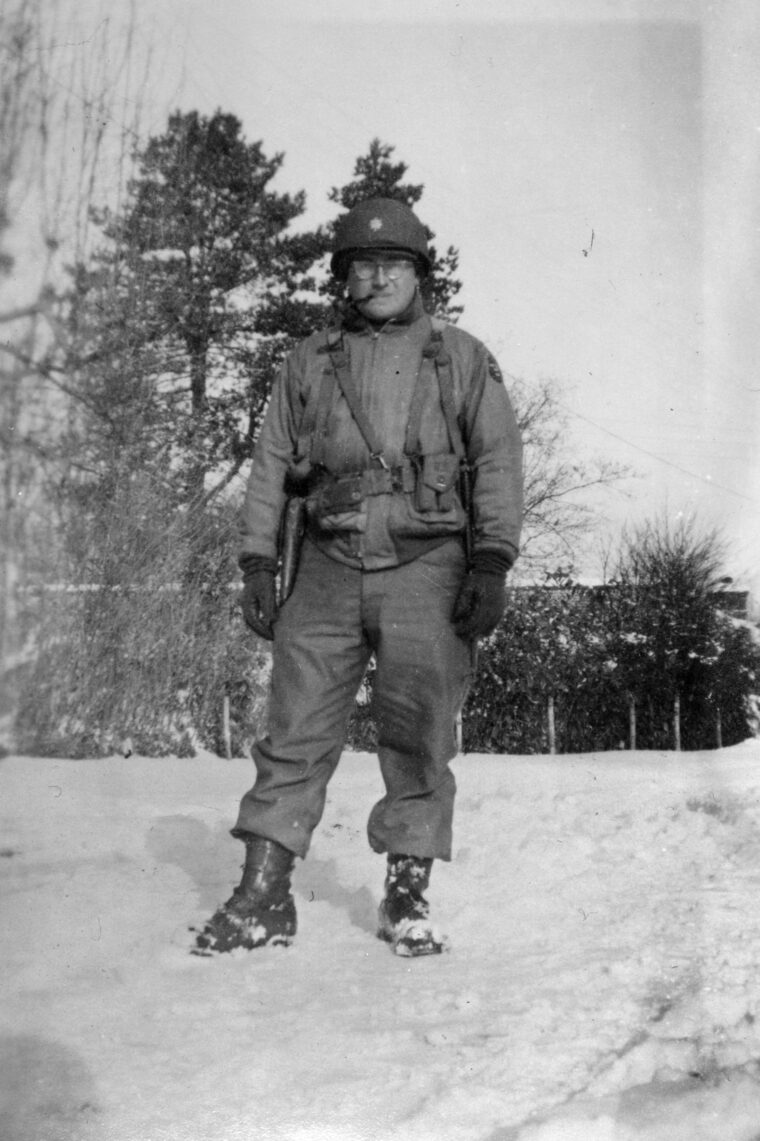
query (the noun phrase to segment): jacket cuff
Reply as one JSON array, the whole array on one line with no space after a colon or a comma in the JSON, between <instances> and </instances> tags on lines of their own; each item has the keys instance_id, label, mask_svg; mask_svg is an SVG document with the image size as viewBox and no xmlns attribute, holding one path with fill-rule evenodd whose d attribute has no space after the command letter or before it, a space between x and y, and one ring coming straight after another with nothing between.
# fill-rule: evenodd
<instances>
[{"instance_id":1,"label":"jacket cuff","mask_svg":"<svg viewBox=\"0 0 760 1141\"><path fill-rule=\"evenodd\" d=\"M510 554L502 550L488 549L482 549L473 553L468 566L468 573L482 573L500 575L505 575L510 570L515 558Z\"/></svg>"},{"instance_id":2,"label":"jacket cuff","mask_svg":"<svg viewBox=\"0 0 760 1141\"><path fill-rule=\"evenodd\" d=\"M260 571L267 571L273 574L277 573L277 561L269 557L252 554L241 554L238 559L238 563L242 571L244 579L249 576Z\"/></svg>"}]
</instances>

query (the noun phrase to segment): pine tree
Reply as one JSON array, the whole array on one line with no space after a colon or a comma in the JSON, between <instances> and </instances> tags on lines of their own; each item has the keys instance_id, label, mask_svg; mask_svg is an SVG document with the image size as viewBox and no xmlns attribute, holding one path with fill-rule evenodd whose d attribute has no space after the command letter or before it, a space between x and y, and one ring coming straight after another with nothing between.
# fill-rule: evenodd
<instances>
[{"instance_id":1,"label":"pine tree","mask_svg":"<svg viewBox=\"0 0 760 1141\"><path fill-rule=\"evenodd\" d=\"M137 173L130 183L128 201L122 212L103 211L99 216L105 243L90 264L78 267L71 299L72 362L90 411L109 432L130 440L144 456L146 448L173 471L180 500L211 496L227 483L250 453L258 419L268 392L269 378L250 365L261 348L257 315L269 293L282 291L311 263L314 251L307 238L291 239L285 231L304 210L305 196L274 193L269 184L282 166L282 155L267 158L260 142L248 144L235 117L218 111L208 119L195 112L172 114L165 134L151 138L137 156Z\"/></svg>"}]
</instances>

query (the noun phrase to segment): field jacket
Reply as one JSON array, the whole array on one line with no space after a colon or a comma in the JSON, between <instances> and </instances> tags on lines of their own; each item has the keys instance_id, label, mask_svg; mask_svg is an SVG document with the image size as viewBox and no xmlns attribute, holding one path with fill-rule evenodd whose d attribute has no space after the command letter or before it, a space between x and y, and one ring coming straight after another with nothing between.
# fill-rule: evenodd
<instances>
[{"instance_id":1,"label":"field jacket","mask_svg":"<svg viewBox=\"0 0 760 1141\"><path fill-rule=\"evenodd\" d=\"M256 445L240 522L241 553L276 558L280 521L287 496L286 476L307 477L309 535L331 558L367 570L387 568L411 560L425 549L464 532L466 521L457 483L459 465L443 410L435 368L424 355L431 337L431 319L417 302L408 313L377 328L355 316L303 340L287 357L276 381ZM514 413L496 363L479 340L455 326L436 321L449 360L455 409L472 477L472 549L497 551L511 562L517 556L522 515L522 445ZM382 460L374 460L335 378L334 346L344 352L356 394L382 448ZM414 395L419 436L411 450L407 438ZM329 385L319 402L323 381Z\"/></svg>"}]
</instances>

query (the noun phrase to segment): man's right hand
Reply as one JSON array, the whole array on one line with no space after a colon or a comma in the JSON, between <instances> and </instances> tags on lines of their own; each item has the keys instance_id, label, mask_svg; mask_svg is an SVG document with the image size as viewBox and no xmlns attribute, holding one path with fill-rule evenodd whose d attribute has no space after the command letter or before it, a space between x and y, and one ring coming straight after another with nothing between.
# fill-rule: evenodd
<instances>
[{"instance_id":1,"label":"man's right hand","mask_svg":"<svg viewBox=\"0 0 760 1141\"><path fill-rule=\"evenodd\" d=\"M246 623L260 637L272 641L274 634L273 627L277 613L275 574L272 564L272 560L258 559L252 556L245 556L245 561L241 558L244 574L244 581L241 605L243 616Z\"/></svg>"}]
</instances>

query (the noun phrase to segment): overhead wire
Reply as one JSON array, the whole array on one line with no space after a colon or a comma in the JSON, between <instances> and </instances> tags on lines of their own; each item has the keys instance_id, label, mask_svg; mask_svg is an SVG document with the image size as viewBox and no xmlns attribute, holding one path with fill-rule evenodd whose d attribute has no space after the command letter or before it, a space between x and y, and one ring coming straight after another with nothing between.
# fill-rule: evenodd
<instances>
[{"instance_id":1,"label":"overhead wire","mask_svg":"<svg viewBox=\"0 0 760 1141\"><path fill-rule=\"evenodd\" d=\"M746 495L734 489L719 483L708 477L677 464L661 455L643 447L630 439L607 428L592 419L577 412L564 402L559 399L557 402L569 416L582 421L631 448L689 477L704 483L714 490L719 490L750 503L758 503L757 498Z\"/></svg>"}]
</instances>

